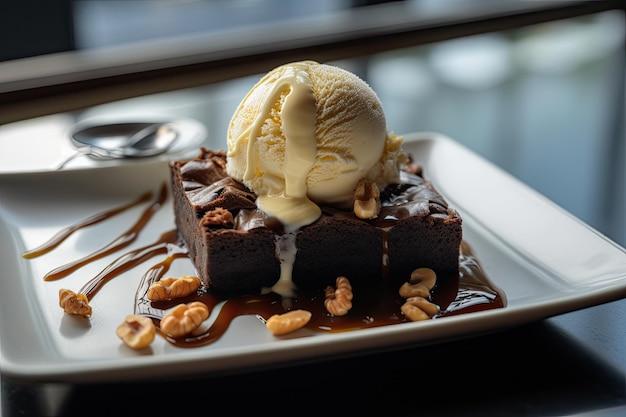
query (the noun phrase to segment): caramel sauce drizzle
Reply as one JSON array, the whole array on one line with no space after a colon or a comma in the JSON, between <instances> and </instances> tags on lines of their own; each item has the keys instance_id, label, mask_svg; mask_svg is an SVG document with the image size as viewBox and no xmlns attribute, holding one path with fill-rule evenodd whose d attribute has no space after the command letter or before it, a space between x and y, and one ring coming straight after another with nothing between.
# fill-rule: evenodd
<instances>
[{"instance_id":1,"label":"caramel sauce drizzle","mask_svg":"<svg viewBox=\"0 0 626 417\"><path fill-rule=\"evenodd\" d=\"M28 259L32 259L47 253L57 247L77 230L93 225L108 219L133 207L149 200L152 196L153 192L147 192L135 201L108 211L101 212L86 218L79 222L61 230L48 240L41 245L33 249L27 251L22 254L22 257Z\"/></svg>"},{"instance_id":2,"label":"caramel sauce drizzle","mask_svg":"<svg viewBox=\"0 0 626 417\"><path fill-rule=\"evenodd\" d=\"M164 183L157 198L143 213L135 224L112 242L100 249L84 257L61 266L51 271L44 276L44 281L53 281L65 277L85 265L128 246L136 240L140 233L156 211L162 206L167 198L167 187ZM108 218L112 216L111 212L106 212L100 215ZM113 210L115 215L119 211Z\"/></svg>"},{"instance_id":3,"label":"caramel sauce drizzle","mask_svg":"<svg viewBox=\"0 0 626 417\"><path fill-rule=\"evenodd\" d=\"M136 291L134 313L144 315L153 319L159 335L175 346L184 347L205 346L218 340L224 335L236 317L248 315L254 316L264 322L274 314L281 314L292 309L305 309L312 312L312 320L300 331L335 333L402 323L409 321L401 312L400 307L404 301L398 294L398 289L383 279L363 285L353 285L355 296L352 309L347 316L337 317L328 314L323 304L325 295L323 290L297 293L293 298L286 298L273 292L232 297L221 297L202 287L194 294L173 300L159 301L150 301L147 297L149 286L163 277L177 258L188 258L188 252L178 241L178 235L175 229L163 233L157 241L121 255L85 284L79 292L86 295L89 300L108 282L115 277L158 255L167 255L164 259L148 269L143 276ZM460 248L459 269L458 276L440 276L432 294L432 301L440 307L440 312L434 319L472 312L506 307L505 294L488 279L467 243L463 241ZM206 304L210 312L220 308L215 319L190 334L180 338L173 338L163 333L159 328L159 322L167 310L179 304L200 301ZM77 261L55 269L44 276L46 281L62 278L82 266L115 251L120 250L133 242L152 216L163 204L167 197L167 189L164 184L158 197L131 228L107 246ZM65 229L73 231L93 223L90 219L104 220L148 199L150 192L132 203L95 215ZM54 249L44 245L36 250L28 251L33 258Z\"/></svg>"},{"instance_id":4,"label":"caramel sauce drizzle","mask_svg":"<svg viewBox=\"0 0 626 417\"><path fill-rule=\"evenodd\" d=\"M168 258L187 257L187 253L174 244L178 241L177 231L174 229L162 234L158 240L151 244L126 253L115 260L107 266L79 290L79 293L85 294L89 300L109 281L115 277L158 255L165 254L169 254ZM171 254L173 248L179 249L177 254ZM168 270L171 263L171 259L168 265Z\"/></svg>"}]
</instances>

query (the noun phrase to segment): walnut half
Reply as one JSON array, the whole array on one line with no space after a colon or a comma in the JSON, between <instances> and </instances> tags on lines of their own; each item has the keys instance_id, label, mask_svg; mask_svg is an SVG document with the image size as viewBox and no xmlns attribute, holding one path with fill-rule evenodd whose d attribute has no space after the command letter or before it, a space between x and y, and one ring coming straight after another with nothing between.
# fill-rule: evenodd
<instances>
[{"instance_id":1,"label":"walnut half","mask_svg":"<svg viewBox=\"0 0 626 417\"><path fill-rule=\"evenodd\" d=\"M153 283L148 290L147 295L148 299L152 301L166 300L183 297L191 294L199 288L201 283L200 279L194 276L183 276L181 277L172 277L164 278Z\"/></svg>"},{"instance_id":2,"label":"walnut half","mask_svg":"<svg viewBox=\"0 0 626 417\"><path fill-rule=\"evenodd\" d=\"M325 296L324 305L329 313L335 316L342 316L347 314L352 307L353 291L350 282L346 277L341 276L336 279L336 289L331 286L328 286L325 291Z\"/></svg>"},{"instance_id":3,"label":"walnut half","mask_svg":"<svg viewBox=\"0 0 626 417\"><path fill-rule=\"evenodd\" d=\"M198 301L187 304L180 304L166 314L160 321L160 327L163 332L175 338L183 336L191 332L200 326L204 320L208 319L209 313L209 309L207 305Z\"/></svg>"}]
</instances>

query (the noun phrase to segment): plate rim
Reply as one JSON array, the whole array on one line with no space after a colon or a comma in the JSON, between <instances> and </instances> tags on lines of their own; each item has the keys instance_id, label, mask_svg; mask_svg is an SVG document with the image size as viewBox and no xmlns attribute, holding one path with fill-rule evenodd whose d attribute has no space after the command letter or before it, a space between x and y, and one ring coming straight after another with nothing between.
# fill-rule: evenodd
<instances>
[{"instance_id":1,"label":"plate rim","mask_svg":"<svg viewBox=\"0 0 626 417\"><path fill-rule=\"evenodd\" d=\"M63 135L71 149L70 153L58 156L60 161L69 156L78 148L72 137L75 133L84 129L112 125L144 123L169 123L178 126L184 133L183 140L173 144L170 149L163 153L153 156L138 158L118 158L107 160L91 161L74 165L70 164L62 169L57 170L53 164L35 169L6 171L0 170L0 180L16 177L22 177L30 175L49 175L60 172L71 172L78 173L90 170L107 170L118 167L151 164L170 161L175 159L187 157L204 144L208 136L208 129L204 123L191 117L168 117L164 115L140 116L120 116L96 115L84 119L65 127Z\"/></svg>"},{"instance_id":2,"label":"plate rim","mask_svg":"<svg viewBox=\"0 0 626 417\"><path fill-rule=\"evenodd\" d=\"M5 375L14 378L40 382L97 382L141 379L156 376L160 377L206 373L227 373L240 372L260 366L279 367L293 362L326 360L334 356L348 354L343 346L348 341L368 341L368 347L355 352L350 349L350 354L365 354L383 349L400 349L407 346L422 346L494 332L626 297L626 273L600 286L592 286L583 294L572 291L549 303L539 301L516 306L443 318L424 323L407 323L336 334L317 334L313 337L304 337L281 340L277 343L255 345L252 356L248 346L222 348L214 350L186 349L184 354L139 356L111 358L95 361L75 361L60 357L56 363L18 363L5 355L3 347L7 341L0 338L0 371ZM438 132L416 132L404 136L407 143L426 141L444 144L478 159L483 164L498 172L543 201L551 203L548 199L454 140ZM626 265L626 250L581 221L574 218L577 223L585 227L588 233L594 233L603 238L607 244L622 252ZM465 331L454 331L447 335L437 337L451 328L458 328L468 321L472 328ZM553 209L565 216L569 214L554 204ZM320 356L311 354L312 350L326 353ZM498 277L489 276L491 280L498 286ZM276 356L288 357L286 361L277 361ZM6 179L0 178L0 190ZM82 171L78 169L71 171L74 175ZM0 221L2 221L2 207L0 203ZM234 359L240 366L231 366ZM0 333L2 330L2 321L0 317ZM411 331L414 327L423 331ZM16 180L14 175L9 181Z\"/></svg>"}]
</instances>

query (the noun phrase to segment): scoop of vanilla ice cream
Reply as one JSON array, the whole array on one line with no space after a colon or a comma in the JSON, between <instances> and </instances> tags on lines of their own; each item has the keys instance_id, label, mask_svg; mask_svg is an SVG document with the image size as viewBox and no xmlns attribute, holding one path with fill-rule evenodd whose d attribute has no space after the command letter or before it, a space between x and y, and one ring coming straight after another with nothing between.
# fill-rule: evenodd
<instances>
[{"instance_id":1,"label":"scoop of vanilla ice cream","mask_svg":"<svg viewBox=\"0 0 626 417\"><path fill-rule=\"evenodd\" d=\"M257 205L267 213L278 218L285 226L294 229L313 222L321 215L319 205L331 205L346 209L353 205L355 186L363 177L376 182L380 188L398 181L402 138L388 133L382 105L374 91L356 75L340 68L311 61L304 61L283 65L269 72L252 88L236 110L229 125L227 141L228 149L227 174L240 181L258 195Z\"/></svg>"}]
</instances>

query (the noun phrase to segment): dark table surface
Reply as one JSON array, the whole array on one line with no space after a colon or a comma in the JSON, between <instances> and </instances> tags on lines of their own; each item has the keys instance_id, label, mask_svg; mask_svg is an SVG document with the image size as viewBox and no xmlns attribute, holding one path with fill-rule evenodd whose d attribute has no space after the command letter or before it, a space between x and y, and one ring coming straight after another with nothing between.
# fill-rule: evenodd
<instances>
[{"instance_id":1,"label":"dark table surface","mask_svg":"<svg viewBox=\"0 0 626 417\"><path fill-rule=\"evenodd\" d=\"M615 301L490 334L419 347L405 346L387 352L361 352L355 346L355 355L339 358L323 358L311 363L287 364L277 368L253 370L232 374L177 379L98 384L42 384L2 377L2 416L59 415L144 415L243 414L276 413L316 415L355 415L414 416L476 415L545 416L549 415L626 416L626 299ZM322 60L339 58L339 49L354 56L366 53L352 37L355 33L345 30L342 39L330 43L320 38L309 44L277 45L284 51L238 52L249 57L211 53L211 44L193 57L172 55L169 69L160 66L164 61L162 56L147 58L140 69L125 60L111 65L96 74L91 68L77 68L69 78L53 73L58 67L41 67L46 74L25 79L19 69L27 61L1 64L0 88L4 93L0 105L6 122L97 104L103 100L122 99L128 92L122 87L138 80L130 75L134 70L148 77L133 94L145 94L217 81L228 68L255 61L244 70L229 72L232 77L265 71L297 47L305 55ZM512 2L516 5L489 12L483 11L465 19L453 13L448 20L439 16L412 25L379 27L364 32L373 39L395 40L398 47L416 43L410 36L425 36L419 43L578 15L618 7L619 2ZM121 86L114 95L94 97L106 83ZM171 67L188 75L189 86L172 76ZM371 46L381 50L390 47L374 42ZM169 76L172 82L161 84ZM48 57L48 62L55 62L55 57Z\"/></svg>"}]
</instances>

